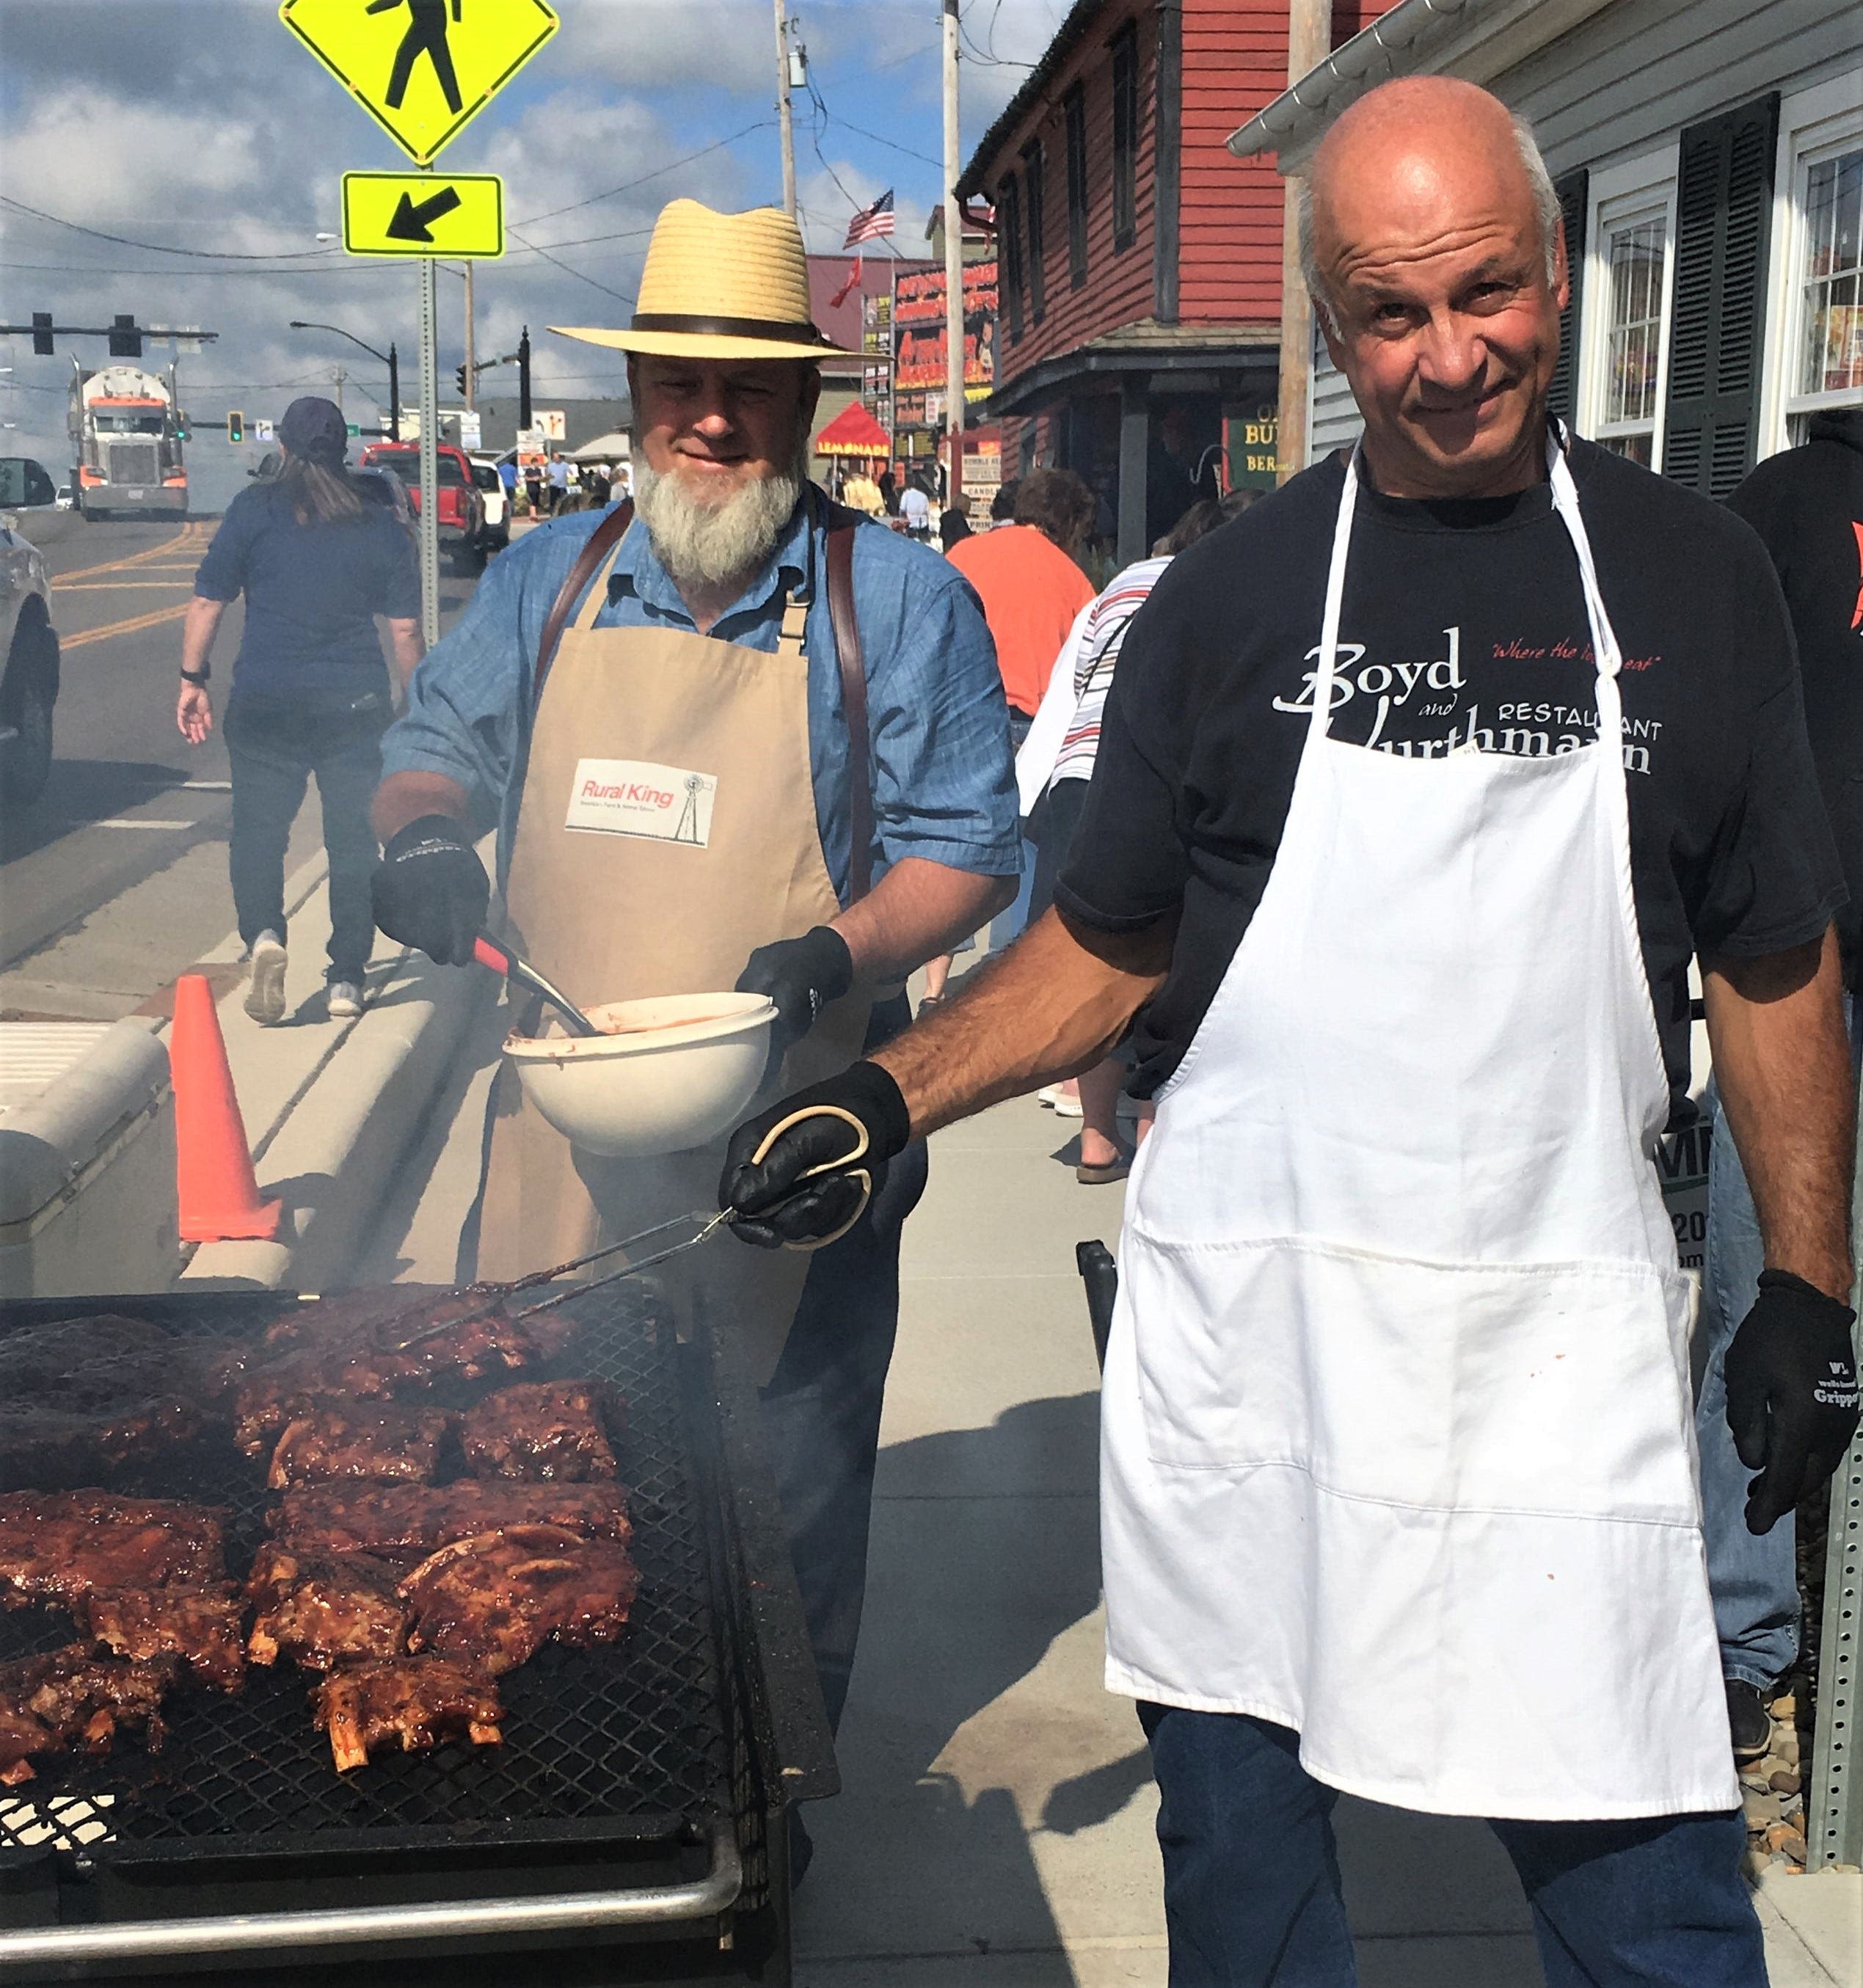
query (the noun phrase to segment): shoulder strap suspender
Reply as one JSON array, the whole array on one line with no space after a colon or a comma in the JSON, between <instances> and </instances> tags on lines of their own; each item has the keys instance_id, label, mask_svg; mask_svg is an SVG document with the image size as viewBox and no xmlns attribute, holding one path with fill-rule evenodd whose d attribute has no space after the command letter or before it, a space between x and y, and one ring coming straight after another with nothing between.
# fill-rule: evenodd
<instances>
[{"instance_id":1,"label":"shoulder strap suspender","mask_svg":"<svg viewBox=\"0 0 1863 1988\"><path fill-rule=\"evenodd\" d=\"M635 509L631 499L624 499L609 513L588 539L559 590L545 622L533 671L530 691L530 710L533 717L563 631L585 587L624 537L632 521Z\"/></svg>"},{"instance_id":2,"label":"shoulder strap suspender","mask_svg":"<svg viewBox=\"0 0 1863 1988\"><path fill-rule=\"evenodd\" d=\"M845 720L849 736L850 898L855 902L867 895L872 887L872 847L874 831L869 723L864 661L854 606L852 573L853 538L859 521L838 505L831 510L826 540L827 595L842 688ZM632 500L624 500L612 510L587 541L559 590L544 624L531 682L530 708L534 717L563 631L583 591L628 531L634 517Z\"/></svg>"}]
</instances>

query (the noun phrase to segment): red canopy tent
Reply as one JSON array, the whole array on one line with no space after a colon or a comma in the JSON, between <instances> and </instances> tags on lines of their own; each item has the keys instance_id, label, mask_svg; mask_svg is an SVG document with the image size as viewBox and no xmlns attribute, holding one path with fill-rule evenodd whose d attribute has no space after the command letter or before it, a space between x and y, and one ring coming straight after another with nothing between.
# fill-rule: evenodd
<instances>
[{"instance_id":1,"label":"red canopy tent","mask_svg":"<svg viewBox=\"0 0 1863 1988\"><path fill-rule=\"evenodd\" d=\"M815 452L822 455L867 458L889 456L891 451L891 438L862 402L853 401L821 431L814 441Z\"/></svg>"}]
</instances>

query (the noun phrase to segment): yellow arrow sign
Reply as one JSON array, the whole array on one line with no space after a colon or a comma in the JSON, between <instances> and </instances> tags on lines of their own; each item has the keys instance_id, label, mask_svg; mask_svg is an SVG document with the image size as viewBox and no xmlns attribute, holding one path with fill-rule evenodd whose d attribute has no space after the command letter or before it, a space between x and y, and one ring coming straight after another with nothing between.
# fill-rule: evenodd
<instances>
[{"instance_id":1,"label":"yellow arrow sign","mask_svg":"<svg viewBox=\"0 0 1863 1988\"><path fill-rule=\"evenodd\" d=\"M414 160L424 164L432 161L557 30L559 17L544 0L281 0L279 18Z\"/></svg>"},{"instance_id":2,"label":"yellow arrow sign","mask_svg":"<svg viewBox=\"0 0 1863 1988\"><path fill-rule=\"evenodd\" d=\"M348 172L342 178L343 238L344 248L352 254L483 259L500 257L504 252L501 180L496 176L438 173Z\"/></svg>"}]
</instances>

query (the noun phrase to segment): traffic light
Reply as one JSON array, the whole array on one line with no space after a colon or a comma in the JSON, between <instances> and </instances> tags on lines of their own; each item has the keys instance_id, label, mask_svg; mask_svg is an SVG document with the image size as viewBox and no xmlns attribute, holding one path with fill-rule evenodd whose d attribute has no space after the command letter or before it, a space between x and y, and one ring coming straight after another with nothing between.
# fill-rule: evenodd
<instances>
[{"instance_id":1,"label":"traffic light","mask_svg":"<svg viewBox=\"0 0 1863 1988\"><path fill-rule=\"evenodd\" d=\"M462 363L456 369L456 379L457 391L462 399L466 394L466 368Z\"/></svg>"},{"instance_id":2,"label":"traffic light","mask_svg":"<svg viewBox=\"0 0 1863 1988\"><path fill-rule=\"evenodd\" d=\"M245 421L242 412L229 412L226 417L227 439L229 444L242 444L245 438Z\"/></svg>"},{"instance_id":3,"label":"traffic light","mask_svg":"<svg viewBox=\"0 0 1863 1988\"><path fill-rule=\"evenodd\" d=\"M53 356L55 350L53 314L47 312L35 312L32 314L32 349L36 356Z\"/></svg>"},{"instance_id":4,"label":"traffic light","mask_svg":"<svg viewBox=\"0 0 1863 1988\"><path fill-rule=\"evenodd\" d=\"M113 357L140 358L143 353L142 335L136 328L134 315L118 313L115 316L107 341L109 355Z\"/></svg>"},{"instance_id":5,"label":"traffic light","mask_svg":"<svg viewBox=\"0 0 1863 1988\"><path fill-rule=\"evenodd\" d=\"M185 411L178 408L176 411L177 439L184 443L190 439L190 425L188 418Z\"/></svg>"}]
</instances>

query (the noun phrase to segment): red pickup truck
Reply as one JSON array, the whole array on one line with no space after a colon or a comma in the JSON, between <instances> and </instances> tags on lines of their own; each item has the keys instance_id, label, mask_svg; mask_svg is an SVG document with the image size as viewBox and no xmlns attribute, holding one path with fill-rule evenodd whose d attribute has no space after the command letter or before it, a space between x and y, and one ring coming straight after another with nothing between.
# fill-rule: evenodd
<instances>
[{"instance_id":1,"label":"red pickup truck","mask_svg":"<svg viewBox=\"0 0 1863 1988\"><path fill-rule=\"evenodd\" d=\"M486 556L483 500L474 483L472 462L464 451L443 443L436 446L439 539L442 549L450 554L456 572L476 573L483 569ZM362 468L384 467L392 469L405 485L417 517L421 510L424 495L420 481L420 451L417 444L381 443L366 448L361 457Z\"/></svg>"}]
</instances>

